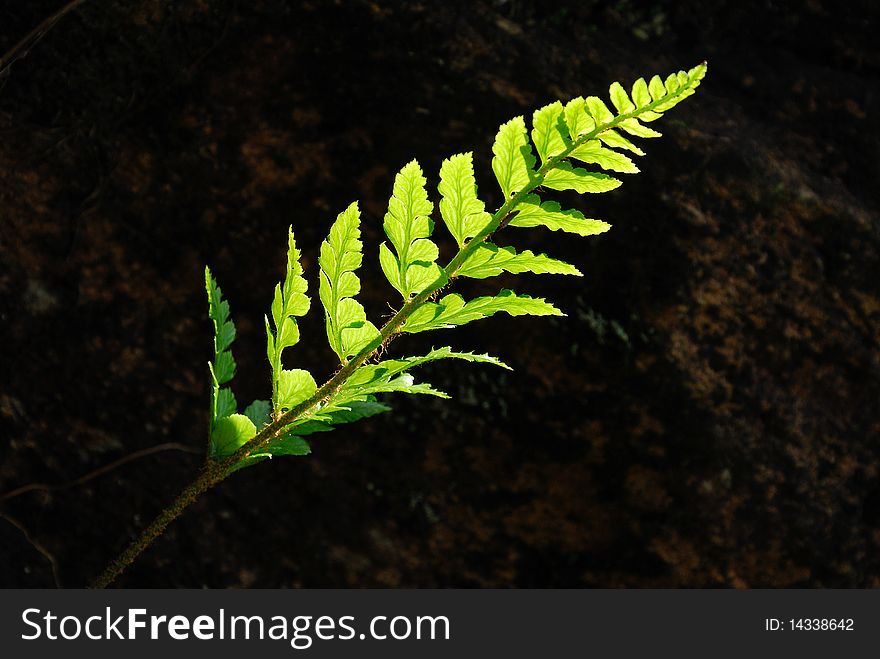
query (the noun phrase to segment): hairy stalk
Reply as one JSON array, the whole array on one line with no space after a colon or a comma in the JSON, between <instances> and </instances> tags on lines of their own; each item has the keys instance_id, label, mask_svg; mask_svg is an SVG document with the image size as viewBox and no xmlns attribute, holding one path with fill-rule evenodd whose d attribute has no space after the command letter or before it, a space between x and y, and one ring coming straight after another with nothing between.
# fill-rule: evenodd
<instances>
[{"instance_id":1,"label":"hairy stalk","mask_svg":"<svg viewBox=\"0 0 880 659\"><path fill-rule=\"evenodd\" d=\"M314 412L337 392L357 369L376 356L399 335L404 324L413 312L452 281L464 263L489 237L506 226L511 214L525 197L542 185L545 175L578 147L604 132L614 128L627 119L634 118L685 92L683 88L644 106L619 115L595 128L572 142L563 152L550 158L537 170L527 186L513 194L492 216L490 222L475 236L462 247L443 269L443 275L432 284L411 298L380 328L379 335L342 366L310 397L275 419L230 455L217 459L209 458L199 478L184 489L174 502L159 515L105 570L93 585L99 589L110 585L164 530L176 518L203 493L224 479L236 464L257 452L273 440L281 436L286 426L304 416Z\"/></svg>"},{"instance_id":2,"label":"hairy stalk","mask_svg":"<svg viewBox=\"0 0 880 659\"><path fill-rule=\"evenodd\" d=\"M119 556L110 563L93 583L94 588L105 588L115 581L120 575L154 540L160 536L171 522L181 515L183 511L203 493L219 482L225 477L224 473L212 468L208 464L197 479L188 485L168 507L163 510Z\"/></svg>"}]
</instances>

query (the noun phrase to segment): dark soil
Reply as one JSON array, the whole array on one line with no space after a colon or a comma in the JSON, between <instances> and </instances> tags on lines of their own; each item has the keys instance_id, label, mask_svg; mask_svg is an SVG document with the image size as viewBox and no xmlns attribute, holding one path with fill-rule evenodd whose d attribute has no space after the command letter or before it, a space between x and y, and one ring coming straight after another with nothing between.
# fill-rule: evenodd
<instances>
[{"instance_id":1,"label":"dark soil","mask_svg":"<svg viewBox=\"0 0 880 659\"><path fill-rule=\"evenodd\" d=\"M283 267L286 227L293 223L314 286L318 246L336 213L358 198L365 213L365 305L376 320L387 313L391 294L374 261L393 175L409 158L419 158L434 189L441 159L473 149L481 191L493 207L499 201L488 161L498 124L551 100L606 91L609 82L686 68L708 58L710 73L697 95L670 113L636 176L612 194L564 200L615 225L610 233L585 241L533 229L503 238L577 263L585 278L517 277L499 283L554 300L569 316L553 320L498 317L443 334L401 341L396 353L447 344L496 354L516 368L512 373L461 363L433 366L422 373L454 400L392 398L395 412L316 439L311 457L273 461L238 473L193 506L118 582L125 587L446 586L880 587L880 195L880 53L876 2L775 2L675 2L494 2L434 3L128 0L87 3L57 24L0 82L0 495L30 483L65 484L138 450L174 441L200 451L205 443L210 326L206 318L202 269L209 262L230 301L238 327L236 392L240 402L267 396L262 320ZM0 502L0 586L52 586L52 559L63 586L83 586L198 472L200 456L167 449L69 487L30 491ZM61 0L0 3L0 53L61 6ZM303 324L304 340L289 356L322 379L334 364L316 308ZM498 281L464 287L471 294L498 289Z\"/></svg>"}]
</instances>

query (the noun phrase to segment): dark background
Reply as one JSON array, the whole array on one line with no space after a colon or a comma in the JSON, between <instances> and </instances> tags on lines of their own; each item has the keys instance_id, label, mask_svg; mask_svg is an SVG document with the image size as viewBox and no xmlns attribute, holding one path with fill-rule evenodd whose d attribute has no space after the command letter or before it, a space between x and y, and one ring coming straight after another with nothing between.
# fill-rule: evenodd
<instances>
[{"instance_id":1,"label":"dark background","mask_svg":"<svg viewBox=\"0 0 880 659\"><path fill-rule=\"evenodd\" d=\"M399 341L395 354L444 345L491 352L516 367L513 373L461 362L433 366L421 372L454 400L393 398L395 412L316 439L312 457L274 461L238 473L193 506L119 581L122 586L724 586L880 586L880 283L880 147L880 59L875 2L836 2L699 2L501 2L433 3L125 0L87 3L61 21L0 82L0 494L30 483L62 485L139 450L173 441L199 451L205 445L211 329L206 317L202 269L209 262L229 299L238 328L236 394L243 403L268 394L262 319L283 269L286 227L293 223L314 290L317 248L336 214L356 198L362 203L367 260L362 299L376 321L394 296L374 263L393 175L411 157L421 160L433 197L441 158L474 149L481 194L494 208L500 199L490 170L491 141L499 123L555 99L604 92L610 83L710 62L701 90L660 121L664 138L647 143L641 172L614 193L562 200L615 225L610 233L585 240L535 229L502 237L578 264L585 278L512 277L464 286L467 294L488 293L503 285L550 298L569 314L560 319L497 317L453 331ZM85 585L198 471L197 453L166 449L70 487L31 490L0 502L0 586L52 586L52 560L63 586ZM0 2L0 53L61 6L61 1ZM289 360L323 379L334 366L316 305Z\"/></svg>"}]
</instances>

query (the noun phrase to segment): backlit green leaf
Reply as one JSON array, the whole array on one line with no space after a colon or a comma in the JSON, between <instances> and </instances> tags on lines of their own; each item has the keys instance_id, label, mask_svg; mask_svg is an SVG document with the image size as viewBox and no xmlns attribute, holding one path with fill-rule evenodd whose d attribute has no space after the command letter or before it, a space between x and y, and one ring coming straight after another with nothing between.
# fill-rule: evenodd
<instances>
[{"instance_id":1,"label":"backlit green leaf","mask_svg":"<svg viewBox=\"0 0 880 659\"><path fill-rule=\"evenodd\" d=\"M602 221L585 218L578 210L561 210L559 204L554 201L541 202L537 195L528 195L517 207L517 213L510 222L509 226L526 228L542 226L554 231L562 231L583 236L593 235L603 233L609 229L610 225Z\"/></svg>"},{"instance_id":2,"label":"backlit green leaf","mask_svg":"<svg viewBox=\"0 0 880 659\"><path fill-rule=\"evenodd\" d=\"M555 167L548 171L543 180L543 185L554 190L574 190L579 193L600 193L612 190L620 186L622 181L600 172L592 172L581 168L573 167L568 162L561 162Z\"/></svg>"},{"instance_id":3,"label":"backlit green leaf","mask_svg":"<svg viewBox=\"0 0 880 659\"><path fill-rule=\"evenodd\" d=\"M508 198L518 191L528 186L534 174L535 159L529 142L523 117L515 117L500 127L492 148L494 155L492 162L492 168L504 196Z\"/></svg>"},{"instance_id":4,"label":"backlit green leaf","mask_svg":"<svg viewBox=\"0 0 880 659\"><path fill-rule=\"evenodd\" d=\"M496 358L489 355L455 351L448 346L430 351L425 355L417 357L408 357L397 359L385 360L376 364L364 365L355 372L344 385L343 390L351 394L363 394L363 386L371 386L380 382L385 382L401 374L430 362L446 359L455 359L475 363L486 363L502 367L509 370L508 366Z\"/></svg>"},{"instance_id":5,"label":"backlit green leaf","mask_svg":"<svg viewBox=\"0 0 880 659\"><path fill-rule=\"evenodd\" d=\"M232 380L234 376L236 368L236 364L230 351L224 351L217 355L214 362L214 373L218 384L222 385Z\"/></svg>"},{"instance_id":6,"label":"backlit green leaf","mask_svg":"<svg viewBox=\"0 0 880 659\"><path fill-rule=\"evenodd\" d=\"M325 309L325 322L328 339L331 347L343 363L380 335L378 329L368 321L362 305L353 298L360 292L360 281L354 271L362 264L362 244L360 238L360 214L356 201L338 216L331 229L328 239L322 243L319 260L320 272L319 296Z\"/></svg>"},{"instance_id":7,"label":"backlit green leaf","mask_svg":"<svg viewBox=\"0 0 880 659\"><path fill-rule=\"evenodd\" d=\"M653 100L649 92L648 86L644 78L640 78L633 83L632 92L632 98L635 104L640 108L642 108L647 105Z\"/></svg>"},{"instance_id":8,"label":"backlit green leaf","mask_svg":"<svg viewBox=\"0 0 880 659\"><path fill-rule=\"evenodd\" d=\"M286 369L281 372L279 382L279 391L278 408L283 409L289 409L294 407L314 394L317 389L316 381L307 370L297 369L288 370Z\"/></svg>"},{"instance_id":9,"label":"backlit green leaf","mask_svg":"<svg viewBox=\"0 0 880 659\"><path fill-rule=\"evenodd\" d=\"M638 120L634 118L630 118L620 122L618 126L628 133L637 137L646 138L662 137L661 133L640 124Z\"/></svg>"},{"instance_id":10,"label":"backlit green leaf","mask_svg":"<svg viewBox=\"0 0 880 659\"><path fill-rule=\"evenodd\" d=\"M652 98L655 101L659 100L666 95L666 90L662 80L657 74L651 78L648 88Z\"/></svg>"},{"instance_id":11,"label":"backlit green leaf","mask_svg":"<svg viewBox=\"0 0 880 659\"><path fill-rule=\"evenodd\" d=\"M211 434L211 458L221 458L232 454L241 446L256 435L256 429L253 422L246 416L241 414L235 414L217 419Z\"/></svg>"},{"instance_id":12,"label":"backlit green leaf","mask_svg":"<svg viewBox=\"0 0 880 659\"><path fill-rule=\"evenodd\" d=\"M628 96L622 85L618 82L615 82L610 85L609 93L612 103L618 112L618 114L625 114L631 112L637 108L635 106Z\"/></svg>"},{"instance_id":13,"label":"backlit green leaf","mask_svg":"<svg viewBox=\"0 0 880 659\"><path fill-rule=\"evenodd\" d=\"M560 154L565 151L569 143L568 128L565 123L562 103L557 101L536 111L533 116L533 122L532 139L543 164L552 157Z\"/></svg>"},{"instance_id":14,"label":"backlit green leaf","mask_svg":"<svg viewBox=\"0 0 880 659\"><path fill-rule=\"evenodd\" d=\"M436 303L430 302L423 305L412 314L403 327L404 331L411 333L437 329L450 328L490 316L503 311L512 316L527 315L553 315L560 316L564 314L543 299L520 295L508 290L502 290L498 295L477 298L466 302L463 297L457 294L447 295Z\"/></svg>"},{"instance_id":15,"label":"backlit green leaf","mask_svg":"<svg viewBox=\"0 0 880 659\"><path fill-rule=\"evenodd\" d=\"M598 126L600 126L611 123L614 119L614 114L610 112L610 111L601 99L595 96L590 96L585 99L587 110Z\"/></svg>"},{"instance_id":16,"label":"backlit green leaf","mask_svg":"<svg viewBox=\"0 0 880 659\"><path fill-rule=\"evenodd\" d=\"M499 275L503 272L508 272L516 274L528 272L536 274L560 274L581 276L581 274L574 266L542 254L537 255L528 250L519 253L512 247L499 247L491 243L482 243L464 263L456 275L477 278L485 278Z\"/></svg>"},{"instance_id":17,"label":"backlit green leaf","mask_svg":"<svg viewBox=\"0 0 880 659\"><path fill-rule=\"evenodd\" d=\"M468 239L478 234L490 221L491 217L485 210L483 202L478 200L471 153L463 153L451 157L443 161L440 171L440 183L437 190L442 196L439 206L443 220L459 246L463 246Z\"/></svg>"},{"instance_id":18,"label":"backlit green leaf","mask_svg":"<svg viewBox=\"0 0 880 659\"><path fill-rule=\"evenodd\" d=\"M630 158L618 152L603 146L599 140L589 140L573 150L570 157L589 164L596 164L607 170L625 173L638 173L640 170Z\"/></svg>"},{"instance_id":19,"label":"backlit green leaf","mask_svg":"<svg viewBox=\"0 0 880 659\"><path fill-rule=\"evenodd\" d=\"M402 168L395 178L393 192L384 221L385 232L394 248L395 254L388 248L380 249L380 262L388 280L406 299L438 281L443 282L443 272L435 261L438 255L438 248L429 238L433 229L433 221L429 218L434 206L428 199L422 171L417 161L413 160Z\"/></svg>"},{"instance_id":20,"label":"backlit green leaf","mask_svg":"<svg viewBox=\"0 0 880 659\"><path fill-rule=\"evenodd\" d=\"M596 126L595 122L586 110L585 100L580 96L568 102L565 107L565 120L569 130L569 135L572 141L576 140L581 136L593 130Z\"/></svg>"},{"instance_id":21,"label":"backlit green leaf","mask_svg":"<svg viewBox=\"0 0 880 659\"><path fill-rule=\"evenodd\" d=\"M606 145L612 148L621 148L629 151L637 155L642 156L646 154L643 151L617 132L613 130L607 130L597 135L598 139Z\"/></svg>"},{"instance_id":22,"label":"backlit green leaf","mask_svg":"<svg viewBox=\"0 0 880 659\"><path fill-rule=\"evenodd\" d=\"M266 319L267 353L272 370L272 406L276 414L280 413L282 407L280 390L283 369L282 354L285 349L298 343L300 336L296 317L305 315L310 307L310 300L307 294L307 283L303 275L300 252L296 245L292 229L288 229L288 246L285 278L283 282L276 285L271 307L272 325Z\"/></svg>"}]
</instances>

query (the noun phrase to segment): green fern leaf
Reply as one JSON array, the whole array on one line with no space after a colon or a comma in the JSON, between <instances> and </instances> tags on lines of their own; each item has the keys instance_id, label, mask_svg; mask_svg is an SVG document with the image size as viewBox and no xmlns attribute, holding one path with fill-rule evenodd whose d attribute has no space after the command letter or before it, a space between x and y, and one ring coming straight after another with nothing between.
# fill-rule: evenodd
<instances>
[{"instance_id":1,"label":"green fern leaf","mask_svg":"<svg viewBox=\"0 0 880 659\"><path fill-rule=\"evenodd\" d=\"M588 171L582 168L573 167L570 163L564 161L559 163L552 169L548 171L543 180L543 185L554 190L573 190L579 193L600 193L612 190L620 186L622 181L603 173Z\"/></svg>"},{"instance_id":2,"label":"green fern leaf","mask_svg":"<svg viewBox=\"0 0 880 659\"><path fill-rule=\"evenodd\" d=\"M235 338L236 332L234 324L230 317L229 305L222 297L222 292L209 270L206 266L205 273L205 281L209 307L208 312L214 328L214 355L208 366L211 378L210 423L210 452L216 451L212 434L219 420L237 412L237 404L231 389L221 386L231 381L235 373L236 365L230 347Z\"/></svg>"},{"instance_id":3,"label":"green fern leaf","mask_svg":"<svg viewBox=\"0 0 880 659\"><path fill-rule=\"evenodd\" d=\"M527 228L542 226L554 231L561 231L583 236L593 235L603 233L609 230L611 225L605 222L586 218L577 210L561 210L559 204L554 201L541 202L537 195L527 195L517 207L517 213L510 222L508 226Z\"/></svg>"},{"instance_id":4,"label":"green fern leaf","mask_svg":"<svg viewBox=\"0 0 880 659\"><path fill-rule=\"evenodd\" d=\"M596 124L599 126L612 123L616 116L611 112L600 98L595 96L590 96L586 98L586 109Z\"/></svg>"},{"instance_id":5,"label":"green fern leaf","mask_svg":"<svg viewBox=\"0 0 880 659\"><path fill-rule=\"evenodd\" d=\"M234 414L218 419L211 432L211 439L210 458L221 458L232 454L241 446L256 435L256 428L253 422L247 416L240 414Z\"/></svg>"},{"instance_id":6,"label":"green fern leaf","mask_svg":"<svg viewBox=\"0 0 880 659\"><path fill-rule=\"evenodd\" d=\"M528 272L536 274L560 274L581 276L581 272L574 266L542 254L537 255L528 250L519 253L512 247L499 247L491 243L483 243L476 249L457 272L457 276L465 276L473 278L485 278L500 275L503 271L515 274Z\"/></svg>"},{"instance_id":7,"label":"green fern leaf","mask_svg":"<svg viewBox=\"0 0 880 659\"><path fill-rule=\"evenodd\" d=\"M312 396L318 388L314 379L308 371L300 369L285 370L280 373L278 392L278 400L275 407L276 411L290 409Z\"/></svg>"},{"instance_id":8,"label":"green fern leaf","mask_svg":"<svg viewBox=\"0 0 880 659\"><path fill-rule=\"evenodd\" d=\"M634 136L642 138L652 138L661 137L662 133L642 125L636 118L630 118L622 121L618 124L624 131Z\"/></svg>"},{"instance_id":9,"label":"green fern leaf","mask_svg":"<svg viewBox=\"0 0 880 659\"><path fill-rule=\"evenodd\" d=\"M437 190L442 196L439 207L444 222L460 247L469 239L479 233L491 221L491 216L485 212L484 202L478 200L471 153L463 153L451 157L443 161L440 171L440 183Z\"/></svg>"},{"instance_id":10,"label":"green fern leaf","mask_svg":"<svg viewBox=\"0 0 880 659\"><path fill-rule=\"evenodd\" d=\"M598 165L607 170L623 173L639 173L639 169L631 159L623 154L603 146L599 140L590 140L580 145L571 152L570 157L585 163Z\"/></svg>"},{"instance_id":11,"label":"green fern leaf","mask_svg":"<svg viewBox=\"0 0 880 659\"><path fill-rule=\"evenodd\" d=\"M630 99L623 87L619 82L614 82L610 85L609 94L612 103L618 112L618 114L624 114L629 113L636 109L636 107Z\"/></svg>"},{"instance_id":12,"label":"green fern leaf","mask_svg":"<svg viewBox=\"0 0 880 659\"><path fill-rule=\"evenodd\" d=\"M681 71L669 75L665 82L658 76L654 76L648 85L648 90L655 104L651 110L655 113L662 113L670 109L688 97L694 94L696 89L704 77L707 69L705 61L687 72Z\"/></svg>"},{"instance_id":13,"label":"green fern leaf","mask_svg":"<svg viewBox=\"0 0 880 659\"><path fill-rule=\"evenodd\" d=\"M517 294L510 290L505 289L495 296L480 297L466 302L463 297L457 294L451 294L444 297L437 303L429 302L418 308L404 324L403 331L411 333L454 327L504 311L512 316L527 315L545 316L550 315L563 316L562 312L542 299Z\"/></svg>"},{"instance_id":14,"label":"green fern leaf","mask_svg":"<svg viewBox=\"0 0 880 659\"><path fill-rule=\"evenodd\" d=\"M666 89L662 80L659 75L654 75L650 81L648 88L653 101L659 101L667 94Z\"/></svg>"},{"instance_id":15,"label":"green fern leaf","mask_svg":"<svg viewBox=\"0 0 880 659\"><path fill-rule=\"evenodd\" d=\"M332 431L336 426L354 422L381 413L390 411L390 407L372 400L356 401L348 403L348 407L335 409L332 412L321 414L285 427L286 432L279 437L270 441L259 451L239 462L231 469L230 473L255 464L269 458L285 456L303 456L311 453L311 446L303 437L316 433Z\"/></svg>"},{"instance_id":16,"label":"green fern leaf","mask_svg":"<svg viewBox=\"0 0 880 659\"><path fill-rule=\"evenodd\" d=\"M425 355L416 357L408 357L390 360L385 360L376 364L370 364L362 366L347 380L342 390L344 395L363 395L363 387L387 381L399 375L430 362L446 359L455 359L475 363L486 363L494 365L510 370L508 366L496 358L489 355L455 351L449 347L443 347L431 351Z\"/></svg>"},{"instance_id":17,"label":"green fern leaf","mask_svg":"<svg viewBox=\"0 0 880 659\"><path fill-rule=\"evenodd\" d=\"M528 186L534 175L535 159L529 142L523 117L516 117L501 126L497 134L492 148L494 155L492 162L493 171L505 197L508 198L520 190Z\"/></svg>"},{"instance_id":18,"label":"green fern leaf","mask_svg":"<svg viewBox=\"0 0 880 659\"><path fill-rule=\"evenodd\" d=\"M213 371L219 385L225 384L231 380L235 372L235 363L229 348L236 335L234 323L230 319L230 314L228 302L222 299L222 292L212 275L210 269L206 267L205 272L206 287L209 303L209 318L213 321L214 329L214 350Z\"/></svg>"},{"instance_id":19,"label":"green fern leaf","mask_svg":"<svg viewBox=\"0 0 880 659\"><path fill-rule=\"evenodd\" d=\"M296 317L305 315L310 307L310 300L307 294L307 283L303 276L303 269L300 262L301 254L296 245L292 229L289 227L286 272L284 282L276 285L271 310L273 328L266 317L265 321L267 338L267 354L272 370L272 406L275 414L279 414L281 409L280 400L280 384L283 372L282 354L285 349L298 343L300 336Z\"/></svg>"},{"instance_id":20,"label":"green fern leaf","mask_svg":"<svg viewBox=\"0 0 880 659\"><path fill-rule=\"evenodd\" d=\"M216 354L213 364L212 371L217 380L218 384L222 385L231 381L234 376L236 368L236 364L231 352L227 350Z\"/></svg>"},{"instance_id":21,"label":"green fern leaf","mask_svg":"<svg viewBox=\"0 0 880 659\"><path fill-rule=\"evenodd\" d=\"M385 216L384 225L385 232L394 248L396 256L384 242L380 247L380 264L388 280L401 294L405 300L432 284L442 281L445 275L439 265L435 262L439 254L438 248L429 238L433 229L433 221L429 218L434 206L428 199L422 171L417 161L413 160L402 168L395 178L392 197L389 201L389 209Z\"/></svg>"},{"instance_id":22,"label":"green fern leaf","mask_svg":"<svg viewBox=\"0 0 880 659\"><path fill-rule=\"evenodd\" d=\"M542 163L546 163L551 158L564 152L570 144L567 127L564 118L562 102L557 101L536 111L533 116L533 123L532 138Z\"/></svg>"},{"instance_id":23,"label":"green fern leaf","mask_svg":"<svg viewBox=\"0 0 880 659\"><path fill-rule=\"evenodd\" d=\"M364 309L354 298L360 291L360 281L355 272L362 264L362 244L360 238L360 214L356 201L339 214L331 229L327 240L322 243L319 260L320 270L319 296L325 309L325 322L329 344L343 364L367 345L379 337L379 331L371 322L367 321Z\"/></svg>"},{"instance_id":24,"label":"green fern leaf","mask_svg":"<svg viewBox=\"0 0 880 659\"><path fill-rule=\"evenodd\" d=\"M372 396L381 393L401 392L415 394L424 394L447 398L449 395L435 389L426 383L416 383L409 371L427 363L444 359L456 359L476 363L486 363L509 369L509 367L495 357L467 352L457 352L448 347L431 350L427 355L383 361L379 363L362 366L348 379L340 391L329 404L335 408L350 408L358 402L370 402Z\"/></svg>"},{"instance_id":25,"label":"green fern leaf","mask_svg":"<svg viewBox=\"0 0 880 659\"><path fill-rule=\"evenodd\" d=\"M569 130L569 137L573 141L594 130L596 126L595 122L586 110L585 99L582 97L577 97L568 102L565 107L565 122Z\"/></svg>"},{"instance_id":26,"label":"green fern leaf","mask_svg":"<svg viewBox=\"0 0 880 659\"><path fill-rule=\"evenodd\" d=\"M634 83L632 89L632 100L638 108L642 108L651 103L652 98L649 92L648 86L644 78L639 78Z\"/></svg>"},{"instance_id":27,"label":"green fern leaf","mask_svg":"<svg viewBox=\"0 0 880 659\"><path fill-rule=\"evenodd\" d=\"M646 153L615 130L610 129L602 132L597 135L599 140L609 147L614 148L621 148L643 157Z\"/></svg>"},{"instance_id":28,"label":"green fern leaf","mask_svg":"<svg viewBox=\"0 0 880 659\"><path fill-rule=\"evenodd\" d=\"M359 389L361 395L373 395L383 393L402 393L428 395L443 398L449 398L448 394L434 388L429 383L416 383L413 376L407 372L392 379L361 386Z\"/></svg>"}]
</instances>

